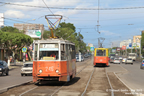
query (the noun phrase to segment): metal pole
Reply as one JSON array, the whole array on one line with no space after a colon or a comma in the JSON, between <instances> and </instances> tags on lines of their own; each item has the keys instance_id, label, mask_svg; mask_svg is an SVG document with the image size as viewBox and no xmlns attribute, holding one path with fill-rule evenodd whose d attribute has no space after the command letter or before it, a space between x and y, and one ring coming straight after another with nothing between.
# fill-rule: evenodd
<instances>
[{"instance_id":1,"label":"metal pole","mask_svg":"<svg viewBox=\"0 0 144 96\"><path fill-rule=\"evenodd\" d=\"M140 54L139 52L140 55L140 59L141 57L141 37L140 40L140 52L139 50Z\"/></svg>"},{"instance_id":2,"label":"metal pole","mask_svg":"<svg viewBox=\"0 0 144 96\"><path fill-rule=\"evenodd\" d=\"M93 62L94 56L93 58L94 54L92 50L92 64L93 66Z\"/></svg>"},{"instance_id":3,"label":"metal pole","mask_svg":"<svg viewBox=\"0 0 144 96\"><path fill-rule=\"evenodd\" d=\"M133 44L133 38L132 40L132 46ZM131 54L132 52L132 50L133 46L131 49Z\"/></svg>"}]
</instances>

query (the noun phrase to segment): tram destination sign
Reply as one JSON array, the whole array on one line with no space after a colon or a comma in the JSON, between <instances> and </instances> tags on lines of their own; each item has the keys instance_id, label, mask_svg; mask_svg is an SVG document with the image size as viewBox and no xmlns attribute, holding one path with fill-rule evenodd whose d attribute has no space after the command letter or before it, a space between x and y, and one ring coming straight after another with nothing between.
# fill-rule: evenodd
<instances>
[{"instance_id":1,"label":"tram destination sign","mask_svg":"<svg viewBox=\"0 0 144 96\"><path fill-rule=\"evenodd\" d=\"M58 48L58 44L40 44L40 48Z\"/></svg>"}]
</instances>

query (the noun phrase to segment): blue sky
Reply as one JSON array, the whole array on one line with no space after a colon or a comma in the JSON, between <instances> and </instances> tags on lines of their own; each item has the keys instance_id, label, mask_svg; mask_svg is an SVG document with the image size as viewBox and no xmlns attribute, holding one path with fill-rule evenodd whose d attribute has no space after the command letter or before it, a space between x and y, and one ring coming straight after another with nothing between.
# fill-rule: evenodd
<instances>
[{"instance_id":1,"label":"blue sky","mask_svg":"<svg viewBox=\"0 0 144 96\"><path fill-rule=\"evenodd\" d=\"M125 40L130 38L131 40L134 35L139 35L141 34L141 30L144 30L144 8L140 8L142 9L131 9L111 10L100 10L99 13L99 22L100 28L99 26L100 35L97 31L97 26L96 28L98 17L98 11L96 10L75 10L51 9L51 11L55 14L59 14L65 16L62 21L66 20L64 21L67 23L72 23L74 24L76 28L76 32L80 32L84 37L85 44L86 43L93 43L95 46L98 45L98 40L97 38L101 37L105 38L104 44L103 42L104 47L108 47L112 46L110 42L113 42L113 46L119 46L120 41ZM0 3L0 13L4 13L5 18L8 18L16 20L21 21L32 23L42 24L47 25L45 18L40 16L42 16L50 14L52 13L47 9L27 7L18 6L14 5L4 5ZM98 0L48 0L44 0L47 4L49 7L78 8L97 8L98 6ZM116 8L143 7L144 5L144 0L99 0L100 1L99 6L100 4L100 8ZM41 6L45 6L42 0L0 0L1 2L21 4L28 5ZM14 23L21 23L19 22L13 21L6 19L5 20L5 24L9 26L13 26ZM37 19L33 22L32 19Z\"/></svg>"}]
</instances>

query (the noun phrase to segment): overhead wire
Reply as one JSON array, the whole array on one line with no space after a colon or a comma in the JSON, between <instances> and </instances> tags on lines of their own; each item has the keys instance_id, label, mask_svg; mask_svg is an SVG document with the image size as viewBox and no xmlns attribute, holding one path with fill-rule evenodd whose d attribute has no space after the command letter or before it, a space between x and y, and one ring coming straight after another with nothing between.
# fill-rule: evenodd
<instances>
[{"instance_id":1,"label":"overhead wire","mask_svg":"<svg viewBox=\"0 0 144 96\"><path fill-rule=\"evenodd\" d=\"M18 22L25 23L32 24L34 23L29 23L24 21L16 20L9 18L4 17L4 19L5 19ZM44 25L44 27L49 27L45 25Z\"/></svg>"},{"instance_id":2,"label":"overhead wire","mask_svg":"<svg viewBox=\"0 0 144 96\"><path fill-rule=\"evenodd\" d=\"M44 0L42 0L43 2L52 14L55 15L53 13L47 5Z\"/></svg>"},{"instance_id":3,"label":"overhead wire","mask_svg":"<svg viewBox=\"0 0 144 96\"><path fill-rule=\"evenodd\" d=\"M144 6L140 6L142 7L129 7L115 8L73 8L59 7L49 7L48 8L55 9L63 9L76 10L116 10L129 9L143 9L144 7ZM47 8L47 7L46 5L46 7L42 6L38 6L28 5L19 4L11 3L4 2L0 2L1 3L3 3L9 5L15 5L19 6L30 7L43 8Z\"/></svg>"}]
</instances>

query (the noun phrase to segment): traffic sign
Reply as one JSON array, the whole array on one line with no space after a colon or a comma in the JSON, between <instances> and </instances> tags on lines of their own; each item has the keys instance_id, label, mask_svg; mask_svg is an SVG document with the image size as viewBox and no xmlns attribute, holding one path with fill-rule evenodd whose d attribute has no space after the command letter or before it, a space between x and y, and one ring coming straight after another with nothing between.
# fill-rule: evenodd
<instances>
[{"instance_id":1,"label":"traffic sign","mask_svg":"<svg viewBox=\"0 0 144 96\"><path fill-rule=\"evenodd\" d=\"M90 47L90 50L93 51L94 51L94 47Z\"/></svg>"},{"instance_id":2,"label":"traffic sign","mask_svg":"<svg viewBox=\"0 0 144 96\"><path fill-rule=\"evenodd\" d=\"M22 50L23 53L27 52L27 47L23 47Z\"/></svg>"}]
</instances>

